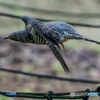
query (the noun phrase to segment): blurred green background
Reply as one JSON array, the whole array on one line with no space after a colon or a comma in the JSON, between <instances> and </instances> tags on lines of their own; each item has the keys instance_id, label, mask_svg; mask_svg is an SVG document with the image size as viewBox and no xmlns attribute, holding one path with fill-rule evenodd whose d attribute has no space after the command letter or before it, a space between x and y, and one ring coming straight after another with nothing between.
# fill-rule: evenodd
<instances>
[{"instance_id":1,"label":"blurred green background","mask_svg":"<svg viewBox=\"0 0 100 100\"><path fill-rule=\"evenodd\" d=\"M35 72L33 73L52 75L71 78L95 80L100 80L100 45L82 40L70 40L64 44L66 48L65 52L62 48L62 53L71 71L71 73L65 73L62 68L60 64L53 55L52 53L46 45L24 44L17 42L16 42L9 40L4 40L3 38L13 32L24 28L24 23L19 19L12 18L1 16L0 17L0 67L6 68L9 69L19 70L29 72ZM57 14L52 14L33 11L23 10L17 8L15 9L2 5L2 3L4 3L21 6L35 8L42 10L48 10L66 12L73 13L77 13L79 14L84 13L91 14L89 13L95 14L100 13L100 0L4 0L0 0L0 12L22 16L26 15L31 17L47 19L54 20L63 20L61 21L80 23L87 24L100 25L100 20L99 18L77 17L73 17L65 15ZM86 90L84 89L89 88L92 90L96 89L96 87L99 86L95 84L77 83L54 80L45 79L33 77L31 77L23 75L14 74L1 71L0 72L0 90L10 91L27 92L47 92L51 90L55 92L66 92L71 91ZM75 30L80 34L95 40L100 41L100 29L98 28L78 27L74 26ZM0 95L0 100L28 100L24 98L7 98L3 96ZM97 99L99 97L90 97L91 100Z\"/></svg>"}]
</instances>

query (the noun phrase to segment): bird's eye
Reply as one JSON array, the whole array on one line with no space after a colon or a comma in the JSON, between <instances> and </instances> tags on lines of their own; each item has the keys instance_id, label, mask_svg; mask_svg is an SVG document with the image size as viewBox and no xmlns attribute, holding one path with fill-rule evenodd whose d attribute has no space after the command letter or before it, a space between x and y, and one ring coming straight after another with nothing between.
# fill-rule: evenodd
<instances>
[{"instance_id":1,"label":"bird's eye","mask_svg":"<svg viewBox=\"0 0 100 100\"><path fill-rule=\"evenodd\" d=\"M14 37L17 38L19 36L16 34L14 34Z\"/></svg>"}]
</instances>

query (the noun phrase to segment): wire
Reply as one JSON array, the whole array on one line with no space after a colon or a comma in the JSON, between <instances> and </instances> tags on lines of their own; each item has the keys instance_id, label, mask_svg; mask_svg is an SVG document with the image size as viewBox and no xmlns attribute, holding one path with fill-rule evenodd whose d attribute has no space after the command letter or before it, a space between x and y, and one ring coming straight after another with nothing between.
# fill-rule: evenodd
<instances>
[{"instance_id":1,"label":"wire","mask_svg":"<svg viewBox=\"0 0 100 100\"><path fill-rule=\"evenodd\" d=\"M10 17L15 18L20 18L21 16L14 15L5 13L1 13L0 11L0 16Z\"/></svg>"},{"instance_id":2,"label":"wire","mask_svg":"<svg viewBox=\"0 0 100 100\"><path fill-rule=\"evenodd\" d=\"M66 22L74 26L86 27L93 28L100 28L100 25L97 25L85 24L76 23ZM2 16L14 18L20 18L22 16L12 15L14 14L1 13L0 11L0 16ZM38 18L35 18L38 20L47 22L48 21L53 21L55 20L50 20Z\"/></svg>"},{"instance_id":3,"label":"wire","mask_svg":"<svg viewBox=\"0 0 100 100\"><path fill-rule=\"evenodd\" d=\"M63 16L72 17L79 17L83 18L81 17L88 18L100 18L100 14L99 13L91 14L93 13L88 14L90 13L72 13L68 12L54 11L48 10L35 8L31 7L33 8L29 7L21 6L12 4L4 3L5 2L0 2L0 6L9 8L10 9L16 9L14 10L18 9L16 10L22 10L26 11L27 10L28 11L35 12L38 13L36 12L43 14L43 13L46 14L52 15L50 14Z\"/></svg>"},{"instance_id":4,"label":"wire","mask_svg":"<svg viewBox=\"0 0 100 100\"><path fill-rule=\"evenodd\" d=\"M51 100L55 98L56 99L79 99L88 100L89 96L100 96L100 86L99 86L95 89L97 90L89 91L91 90L87 88L86 90L80 91L69 92L59 93L53 93L53 91L49 91L48 93L32 93L18 92L14 92L4 91L0 91L0 94L8 97L17 97L28 98L43 99Z\"/></svg>"},{"instance_id":5,"label":"wire","mask_svg":"<svg viewBox=\"0 0 100 100\"><path fill-rule=\"evenodd\" d=\"M31 73L21 71L17 70L14 70L2 68L0 66L0 70L3 71L4 71L16 74L21 74L25 75L32 76L36 77L41 78L53 79L65 81L74 82L88 83L91 84L100 84L100 81L86 80L80 79L68 78L60 77L49 75L44 75Z\"/></svg>"}]
</instances>

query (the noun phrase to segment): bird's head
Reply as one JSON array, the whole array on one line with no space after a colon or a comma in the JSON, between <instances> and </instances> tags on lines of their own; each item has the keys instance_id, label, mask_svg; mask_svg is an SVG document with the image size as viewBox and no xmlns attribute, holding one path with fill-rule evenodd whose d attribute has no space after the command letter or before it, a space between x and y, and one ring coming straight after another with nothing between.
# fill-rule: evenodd
<instances>
[{"instance_id":1,"label":"bird's head","mask_svg":"<svg viewBox=\"0 0 100 100\"><path fill-rule=\"evenodd\" d=\"M20 30L12 33L8 36L7 36L3 39L10 39L15 41L19 41L23 43L26 43L26 37L27 37L25 33L27 31L24 29L22 30Z\"/></svg>"},{"instance_id":2,"label":"bird's head","mask_svg":"<svg viewBox=\"0 0 100 100\"><path fill-rule=\"evenodd\" d=\"M34 43L33 37L31 33L30 35L31 32L35 32L35 30L32 30L32 27L31 22L32 22L36 23L34 22L38 21L33 18L26 16L22 16L21 19L25 24L25 28L22 30L17 31L12 33L8 36L7 36L3 39L10 39L15 41L19 41L23 43Z\"/></svg>"}]
</instances>

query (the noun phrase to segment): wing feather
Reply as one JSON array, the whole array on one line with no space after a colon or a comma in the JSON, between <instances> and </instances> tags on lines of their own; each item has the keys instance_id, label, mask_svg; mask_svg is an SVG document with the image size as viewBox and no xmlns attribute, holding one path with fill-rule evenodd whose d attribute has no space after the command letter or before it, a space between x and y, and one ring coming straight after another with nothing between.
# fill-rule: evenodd
<instances>
[{"instance_id":1,"label":"wing feather","mask_svg":"<svg viewBox=\"0 0 100 100\"><path fill-rule=\"evenodd\" d=\"M49 42L47 44L55 56L61 64L65 72L68 71L69 73L69 69L65 61L64 60L64 59L58 48L53 44L54 43Z\"/></svg>"},{"instance_id":2,"label":"wing feather","mask_svg":"<svg viewBox=\"0 0 100 100\"><path fill-rule=\"evenodd\" d=\"M46 42L49 47L59 62L61 63L62 67L63 67L64 71L68 71L69 72L69 69L65 61L64 61L64 59L58 48L54 44L52 41L50 41L50 39L47 38L48 35L48 32L51 32L51 31L48 31L47 34L46 34L46 31L43 28L42 29L36 25L33 26L42 37L44 37L44 38L47 42ZM43 35L46 34L47 36ZM49 34L52 34L52 33L49 33ZM45 28L46 29L46 28ZM45 32L44 31L45 31Z\"/></svg>"}]
</instances>

